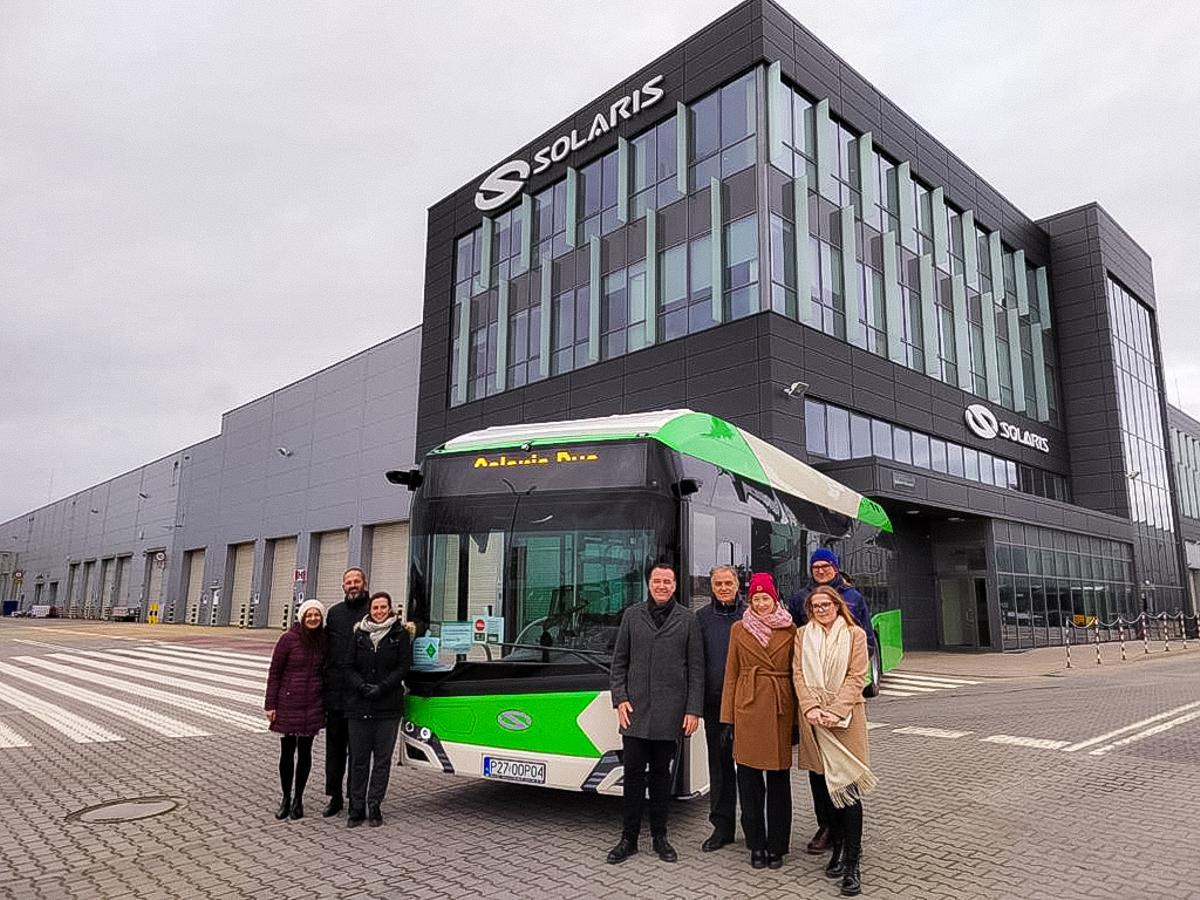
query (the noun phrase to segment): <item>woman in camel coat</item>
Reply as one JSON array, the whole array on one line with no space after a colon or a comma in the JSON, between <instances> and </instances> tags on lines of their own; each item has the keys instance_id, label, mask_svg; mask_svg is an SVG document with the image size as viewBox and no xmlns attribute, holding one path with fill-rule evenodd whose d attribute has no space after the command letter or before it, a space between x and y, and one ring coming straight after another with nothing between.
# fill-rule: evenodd
<instances>
[{"instance_id":1,"label":"woman in camel coat","mask_svg":"<svg viewBox=\"0 0 1200 900\"><path fill-rule=\"evenodd\" d=\"M830 586L818 586L805 601L807 624L796 632L793 660L794 682L801 720L798 768L808 770L814 799L818 806L818 819L832 823L833 853L825 871L829 877L842 879L841 894L851 896L861 892L859 864L862 830L862 797L878 783L869 766L868 730L862 693L868 665L866 633L857 626L841 594Z\"/></svg>"},{"instance_id":2,"label":"woman in camel coat","mask_svg":"<svg viewBox=\"0 0 1200 900\"><path fill-rule=\"evenodd\" d=\"M742 814L741 821L753 868L779 868L789 847L792 812L790 778L795 707L791 683L791 665L795 627L788 612L780 605L775 585L770 574L753 574L748 587L749 607L731 628L722 696L721 720L727 732L721 738L732 740Z\"/></svg>"}]
</instances>

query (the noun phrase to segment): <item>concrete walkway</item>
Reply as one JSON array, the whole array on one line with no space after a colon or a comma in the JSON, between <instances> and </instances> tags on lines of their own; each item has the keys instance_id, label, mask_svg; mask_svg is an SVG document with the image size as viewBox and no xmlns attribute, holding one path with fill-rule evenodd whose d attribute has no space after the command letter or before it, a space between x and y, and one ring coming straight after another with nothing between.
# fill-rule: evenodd
<instances>
[{"instance_id":1,"label":"concrete walkway","mask_svg":"<svg viewBox=\"0 0 1200 900\"><path fill-rule=\"evenodd\" d=\"M1082 676L1094 671L1125 667L1187 656L1200 658L1200 640L1188 640L1186 650L1179 639L1170 642L1170 651L1165 650L1162 640L1150 641L1148 656L1140 640L1126 642L1126 661L1121 661L1120 646L1117 642L1100 644L1102 664L1097 665L1095 645L1076 645L1071 648L1072 669L1066 668L1066 649L1061 646L1013 652L975 651L906 651L902 661L895 671L899 673L923 674L992 679L1040 676Z\"/></svg>"}]
</instances>

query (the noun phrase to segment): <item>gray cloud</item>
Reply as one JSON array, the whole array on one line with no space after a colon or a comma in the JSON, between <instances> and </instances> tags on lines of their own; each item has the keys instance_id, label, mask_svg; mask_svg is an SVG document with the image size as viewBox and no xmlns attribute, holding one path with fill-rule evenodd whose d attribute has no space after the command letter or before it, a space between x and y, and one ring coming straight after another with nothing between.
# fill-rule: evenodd
<instances>
[{"instance_id":1,"label":"gray cloud","mask_svg":"<svg viewBox=\"0 0 1200 900\"><path fill-rule=\"evenodd\" d=\"M84 487L218 431L220 413L419 322L426 208L732 5L708 0L668 3L306 3L48 4L17 0L0 9L0 521L46 502L52 471L55 497ZM786 2L794 15L1034 218L1096 198L1154 257L1170 394L1200 415L1200 364L1195 363L1196 231L1189 213L1200 205L1195 108L1200 104L1200 15L1193 4L979 2Z\"/></svg>"}]
</instances>

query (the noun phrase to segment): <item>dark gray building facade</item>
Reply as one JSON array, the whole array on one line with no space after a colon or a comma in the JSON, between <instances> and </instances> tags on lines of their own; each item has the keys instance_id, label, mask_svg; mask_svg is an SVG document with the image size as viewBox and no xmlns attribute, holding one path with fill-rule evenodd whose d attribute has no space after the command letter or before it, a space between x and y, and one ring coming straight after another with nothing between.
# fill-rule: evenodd
<instances>
[{"instance_id":1,"label":"dark gray building facade","mask_svg":"<svg viewBox=\"0 0 1200 900\"><path fill-rule=\"evenodd\" d=\"M903 608L906 646L1020 648L1060 643L1066 625L1133 617L1141 610L1191 610L1164 385L1149 256L1096 204L1032 221L771 0L748 0L435 205L429 213L416 451L418 456L456 434L488 425L687 407L726 417L883 503L897 527L894 553L846 546L846 565L875 603Z\"/></svg>"}]
</instances>

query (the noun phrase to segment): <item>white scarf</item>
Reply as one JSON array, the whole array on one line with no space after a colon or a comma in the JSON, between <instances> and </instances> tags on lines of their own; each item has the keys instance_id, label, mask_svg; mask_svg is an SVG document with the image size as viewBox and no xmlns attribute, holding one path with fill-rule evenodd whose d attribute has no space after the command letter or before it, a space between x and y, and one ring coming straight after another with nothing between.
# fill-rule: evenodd
<instances>
[{"instance_id":1,"label":"white scarf","mask_svg":"<svg viewBox=\"0 0 1200 900\"><path fill-rule=\"evenodd\" d=\"M810 622L803 630L801 657L802 674L805 684L818 699L823 709L832 703L847 674L851 647L851 632L840 614L828 631L815 622ZM821 757L828 792L835 807L842 808L852 805L877 785L877 779L866 765L841 743L835 730L809 723L813 730ZM843 729L850 725L849 714L836 728Z\"/></svg>"},{"instance_id":2,"label":"white scarf","mask_svg":"<svg viewBox=\"0 0 1200 900\"><path fill-rule=\"evenodd\" d=\"M383 638L397 621L397 615L391 615L382 622L376 622L367 616L354 625L355 630L362 631L367 633L376 649Z\"/></svg>"}]
</instances>

